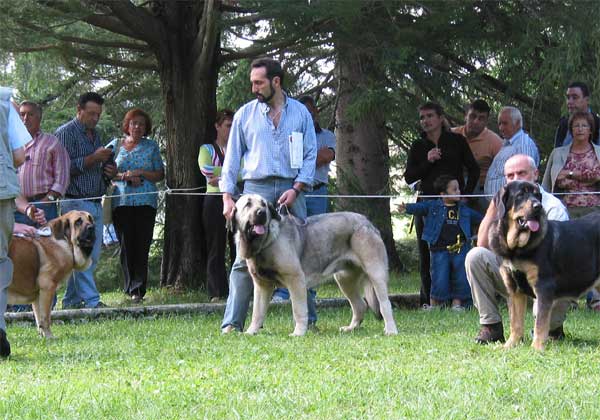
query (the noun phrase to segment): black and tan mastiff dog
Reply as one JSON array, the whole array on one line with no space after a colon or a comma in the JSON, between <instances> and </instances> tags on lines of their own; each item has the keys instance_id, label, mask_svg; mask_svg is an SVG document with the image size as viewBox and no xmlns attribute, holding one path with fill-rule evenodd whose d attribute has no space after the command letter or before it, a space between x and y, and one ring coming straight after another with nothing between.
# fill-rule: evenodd
<instances>
[{"instance_id":1,"label":"black and tan mastiff dog","mask_svg":"<svg viewBox=\"0 0 600 420\"><path fill-rule=\"evenodd\" d=\"M47 338L53 338L50 328L51 320L50 316L53 297L60 283L64 281L75 271L82 271L88 268L92 262L91 255L95 239L94 221L92 216L86 211L71 211L47 223L51 230L51 235L46 237L42 236L33 238L12 237L9 249L9 254L14 266L12 282L8 289L8 302L12 304L21 304L32 303L39 334Z\"/></svg>"},{"instance_id":2,"label":"black and tan mastiff dog","mask_svg":"<svg viewBox=\"0 0 600 420\"><path fill-rule=\"evenodd\" d=\"M363 216L355 213L345 212L326 214L310 217L305 224L293 216L281 216L262 196L249 194L243 196L237 201L231 227L236 231L236 239L241 256L245 258L254 283L254 300L251 324L246 332L255 335L261 327L275 286L280 285L289 288L295 325L292 335L301 336L307 332L307 289L327 281L332 275L351 305L353 315L349 325L341 328L342 331L352 331L361 324L368 305L362 297L363 289L369 306L378 316L383 316L386 335L398 334L388 295L388 266L386 250L378 230Z\"/></svg>"},{"instance_id":3,"label":"black and tan mastiff dog","mask_svg":"<svg viewBox=\"0 0 600 420\"><path fill-rule=\"evenodd\" d=\"M498 212L498 219L490 231L490 246L495 253L503 258L501 273L509 295L510 336L504 347L514 347L522 340L524 331L524 319L527 303L527 295L537 299L537 313L534 330L533 347L538 350L543 350L548 336L551 311L555 300L578 297L597 285L600 279L600 213L593 213L579 219L570 221L548 221L542 205L542 196L538 186L525 181L515 181L508 184L493 198Z\"/></svg>"}]
</instances>

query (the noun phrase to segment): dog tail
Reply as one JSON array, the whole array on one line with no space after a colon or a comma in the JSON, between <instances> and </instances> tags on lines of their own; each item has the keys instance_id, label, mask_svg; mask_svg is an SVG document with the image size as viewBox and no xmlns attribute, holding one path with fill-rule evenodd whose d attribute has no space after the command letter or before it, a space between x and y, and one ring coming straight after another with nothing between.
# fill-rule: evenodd
<instances>
[{"instance_id":1,"label":"dog tail","mask_svg":"<svg viewBox=\"0 0 600 420\"><path fill-rule=\"evenodd\" d=\"M371 283L367 283L364 287L365 297L366 303L367 301L368 306L379 320L383 319L381 314L379 302L373 287Z\"/></svg>"}]
</instances>

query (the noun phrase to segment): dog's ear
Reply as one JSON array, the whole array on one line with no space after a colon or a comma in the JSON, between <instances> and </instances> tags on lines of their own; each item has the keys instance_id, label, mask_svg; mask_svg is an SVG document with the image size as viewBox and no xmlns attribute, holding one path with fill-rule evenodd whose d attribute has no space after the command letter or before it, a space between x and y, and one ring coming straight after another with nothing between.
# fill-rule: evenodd
<instances>
[{"instance_id":1,"label":"dog's ear","mask_svg":"<svg viewBox=\"0 0 600 420\"><path fill-rule=\"evenodd\" d=\"M65 224L66 224L63 218L59 218L50 222L51 230L53 235L56 240L61 240L65 238Z\"/></svg>"},{"instance_id":2,"label":"dog's ear","mask_svg":"<svg viewBox=\"0 0 600 420\"><path fill-rule=\"evenodd\" d=\"M226 227L229 232L235 233L237 229L237 224L236 217L237 209L235 206L233 209L232 215L226 222Z\"/></svg>"},{"instance_id":3,"label":"dog's ear","mask_svg":"<svg viewBox=\"0 0 600 420\"><path fill-rule=\"evenodd\" d=\"M275 208L272 203L268 203L268 207L270 212L271 218L272 219L279 221L281 220L281 216L280 215Z\"/></svg>"},{"instance_id":4,"label":"dog's ear","mask_svg":"<svg viewBox=\"0 0 600 420\"><path fill-rule=\"evenodd\" d=\"M493 220L499 220L503 218L505 214L506 210L506 206L510 195L510 189L506 185L500 189L493 198L493 202L496 210L495 219Z\"/></svg>"},{"instance_id":5,"label":"dog's ear","mask_svg":"<svg viewBox=\"0 0 600 420\"><path fill-rule=\"evenodd\" d=\"M50 221L51 230L54 237L57 240L69 239L71 230L70 223L69 219L62 217Z\"/></svg>"}]
</instances>

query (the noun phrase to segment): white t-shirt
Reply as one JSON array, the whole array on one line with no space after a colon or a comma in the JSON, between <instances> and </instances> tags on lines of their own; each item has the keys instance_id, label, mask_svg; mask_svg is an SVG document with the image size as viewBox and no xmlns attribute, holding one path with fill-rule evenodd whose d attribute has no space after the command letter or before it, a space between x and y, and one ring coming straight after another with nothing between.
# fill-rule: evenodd
<instances>
[{"instance_id":1,"label":"white t-shirt","mask_svg":"<svg viewBox=\"0 0 600 420\"><path fill-rule=\"evenodd\" d=\"M561 221L565 221L569 220L569 215L567 210L561 200L560 200L550 193L546 192L541 185L538 185L540 189L542 196L542 205L546 213L549 220Z\"/></svg>"}]
</instances>

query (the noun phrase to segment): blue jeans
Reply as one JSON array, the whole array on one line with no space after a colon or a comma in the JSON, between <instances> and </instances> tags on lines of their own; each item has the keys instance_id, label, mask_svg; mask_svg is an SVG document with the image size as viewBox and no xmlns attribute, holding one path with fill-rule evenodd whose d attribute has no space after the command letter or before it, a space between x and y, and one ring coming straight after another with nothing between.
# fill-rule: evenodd
<instances>
[{"instance_id":1,"label":"blue jeans","mask_svg":"<svg viewBox=\"0 0 600 420\"><path fill-rule=\"evenodd\" d=\"M328 192L327 185L322 185L320 188L316 189L311 192L306 194L306 200L307 216L309 217L315 215L323 214L327 213L328 209ZM311 195L318 195L324 197L311 197Z\"/></svg>"},{"instance_id":2,"label":"blue jeans","mask_svg":"<svg viewBox=\"0 0 600 420\"><path fill-rule=\"evenodd\" d=\"M467 279L465 267L465 261L466 255L470 248L468 245L463 245L459 253L454 253L443 250L430 252L431 260L430 270L431 276L431 289L430 298L439 301L446 301L452 299L456 299L461 300L462 304L468 305L472 302L470 286Z\"/></svg>"},{"instance_id":3,"label":"blue jeans","mask_svg":"<svg viewBox=\"0 0 600 420\"><path fill-rule=\"evenodd\" d=\"M54 219L58 217L58 208L57 203L53 202L47 202L49 203L37 204L36 203L35 207L44 211L46 220L49 221ZM37 224L27 216L19 212L15 212L15 223L19 223L26 224L30 226L33 226L37 227Z\"/></svg>"},{"instance_id":4,"label":"blue jeans","mask_svg":"<svg viewBox=\"0 0 600 420\"><path fill-rule=\"evenodd\" d=\"M241 332L243 330L245 321L247 314L250 301L253 295L253 283L247 268L245 260L240 258L239 249L229 277L229 292L224 317L222 323L221 328L231 325ZM275 204L283 192L291 188L294 180L271 177L263 180L254 181L250 180L245 181L244 186L244 194L258 194L268 201ZM296 199L290 210L292 214L301 219L306 219L306 208L304 196L302 192Z\"/></svg>"},{"instance_id":5,"label":"blue jeans","mask_svg":"<svg viewBox=\"0 0 600 420\"><path fill-rule=\"evenodd\" d=\"M62 302L63 308L68 307L77 307L82 304L88 308L93 308L99 305L100 300L100 296L95 283L93 275L100 256L103 232L102 209L100 202L96 202L87 200L79 200L77 201L67 201L61 202L61 213L64 214L72 210L80 210L89 212L94 219L95 225L95 233L96 237L92 253L92 264L86 271L80 272L74 272L68 280L66 290Z\"/></svg>"}]
</instances>

